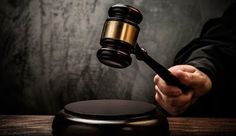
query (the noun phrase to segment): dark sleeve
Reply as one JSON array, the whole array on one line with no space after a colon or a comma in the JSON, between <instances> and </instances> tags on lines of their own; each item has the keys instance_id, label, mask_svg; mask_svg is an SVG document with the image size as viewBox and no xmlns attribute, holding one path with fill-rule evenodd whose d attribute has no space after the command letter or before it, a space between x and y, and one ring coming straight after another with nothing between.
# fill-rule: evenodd
<instances>
[{"instance_id":1,"label":"dark sleeve","mask_svg":"<svg viewBox=\"0 0 236 136\"><path fill-rule=\"evenodd\" d=\"M182 49L178 53L175 58L174 65L183 64L188 64L194 66L209 76L213 84L213 87L211 93L207 95L198 102L199 106L196 106L199 111L203 113L208 110L213 110L207 113L212 114L226 115L227 114L220 110L225 110L236 116L236 110L232 106L232 102L236 103L236 101L231 99L236 99L236 88L234 87L236 84L235 75L236 77L236 14L236 2L230 6L230 7L223 15L221 18L213 19L207 22L204 26L200 35L200 37L195 39ZM200 111L201 109L206 111Z\"/></svg>"}]
</instances>

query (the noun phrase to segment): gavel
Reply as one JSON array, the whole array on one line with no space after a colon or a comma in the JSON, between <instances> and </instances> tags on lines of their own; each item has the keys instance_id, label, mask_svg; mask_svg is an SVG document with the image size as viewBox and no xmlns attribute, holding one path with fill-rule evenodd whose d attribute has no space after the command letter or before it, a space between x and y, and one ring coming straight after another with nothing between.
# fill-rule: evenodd
<instances>
[{"instance_id":1,"label":"gavel","mask_svg":"<svg viewBox=\"0 0 236 136\"><path fill-rule=\"evenodd\" d=\"M53 120L52 129L53 136L126 136L170 136L168 121L165 115L153 104L145 102L131 100L109 99L105 99L103 100L89 100L70 103L64 106L64 108L58 112ZM104 25L101 37L100 42L102 48L97 51L97 56L100 62L106 65L117 68L124 68L130 66L132 59L130 54L135 54L138 60L143 60L148 65L165 80L167 84L177 86L184 91L188 89L187 87L180 83L176 77L171 74L167 69L158 63L148 55L145 49L139 47L137 40L138 34L140 29L138 25L142 20L142 15L140 11L133 7L121 4L117 4L109 8L108 12L109 16Z\"/></svg>"},{"instance_id":2,"label":"gavel","mask_svg":"<svg viewBox=\"0 0 236 136\"><path fill-rule=\"evenodd\" d=\"M142 60L149 66L169 85L177 86L183 91L187 91L189 88L181 83L170 71L150 57L145 49L140 47L137 42L137 40L140 29L138 25L142 22L143 17L140 11L132 6L120 4L116 4L111 7L108 12L108 17L105 22L101 36L100 42L101 48L97 52L97 57L100 62L108 66L116 68L123 68L127 67L131 64L132 60L130 54L134 54L138 60Z\"/></svg>"}]
</instances>

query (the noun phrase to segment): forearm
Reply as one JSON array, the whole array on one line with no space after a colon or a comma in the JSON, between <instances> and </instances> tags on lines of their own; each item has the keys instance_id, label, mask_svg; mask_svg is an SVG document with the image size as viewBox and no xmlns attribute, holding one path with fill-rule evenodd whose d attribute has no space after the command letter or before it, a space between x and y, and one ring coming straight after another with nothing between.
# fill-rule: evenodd
<instances>
[{"instance_id":1,"label":"forearm","mask_svg":"<svg viewBox=\"0 0 236 136\"><path fill-rule=\"evenodd\" d=\"M227 10L221 18L211 20L206 23L203 28L200 37L195 39L186 46L177 54L175 58L174 65L183 64L188 64L193 66L197 68L209 76L213 82L213 85L215 85L223 84L221 80L227 78L227 72L231 69L232 63L234 63L236 51L236 28L235 23L236 25L236 2Z\"/></svg>"}]
</instances>

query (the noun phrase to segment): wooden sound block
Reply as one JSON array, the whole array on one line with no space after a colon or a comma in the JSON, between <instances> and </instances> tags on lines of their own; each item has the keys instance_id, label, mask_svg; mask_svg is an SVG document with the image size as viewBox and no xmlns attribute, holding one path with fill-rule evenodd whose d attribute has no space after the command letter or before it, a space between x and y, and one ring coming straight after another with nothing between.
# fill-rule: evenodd
<instances>
[{"instance_id":1,"label":"wooden sound block","mask_svg":"<svg viewBox=\"0 0 236 136\"><path fill-rule=\"evenodd\" d=\"M82 101L69 104L64 107L55 117L53 121L53 135L56 136L169 136L169 129L167 120L165 116L161 112L157 110L156 106L152 104L144 102L127 100L89 100L87 101Z\"/></svg>"}]
</instances>

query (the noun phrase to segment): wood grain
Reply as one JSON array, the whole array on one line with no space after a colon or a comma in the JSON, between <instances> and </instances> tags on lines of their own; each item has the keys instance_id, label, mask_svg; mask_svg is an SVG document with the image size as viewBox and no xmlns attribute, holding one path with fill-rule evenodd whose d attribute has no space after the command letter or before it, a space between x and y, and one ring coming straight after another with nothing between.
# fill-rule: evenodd
<instances>
[{"instance_id":1,"label":"wood grain","mask_svg":"<svg viewBox=\"0 0 236 136\"><path fill-rule=\"evenodd\" d=\"M236 118L180 118L170 117L172 118L168 118L171 135L172 136L235 136L236 134ZM52 136L51 131L52 131L51 126L53 120L53 116L32 116L27 115L21 116L14 115L9 116L5 116L1 115L0 118L0 135L3 136L23 136L21 135L28 136Z\"/></svg>"},{"instance_id":2,"label":"wood grain","mask_svg":"<svg viewBox=\"0 0 236 136\"><path fill-rule=\"evenodd\" d=\"M53 120L53 116L1 116L0 119L0 135L2 136L13 135L17 136L21 135L38 136L51 136L51 125Z\"/></svg>"},{"instance_id":3,"label":"wood grain","mask_svg":"<svg viewBox=\"0 0 236 136\"><path fill-rule=\"evenodd\" d=\"M236 134L236 120L235 118L231 119L233 118L168 118L169 122L169 125L172 136L235 136Z\"/></svg>"}]
</instances>

